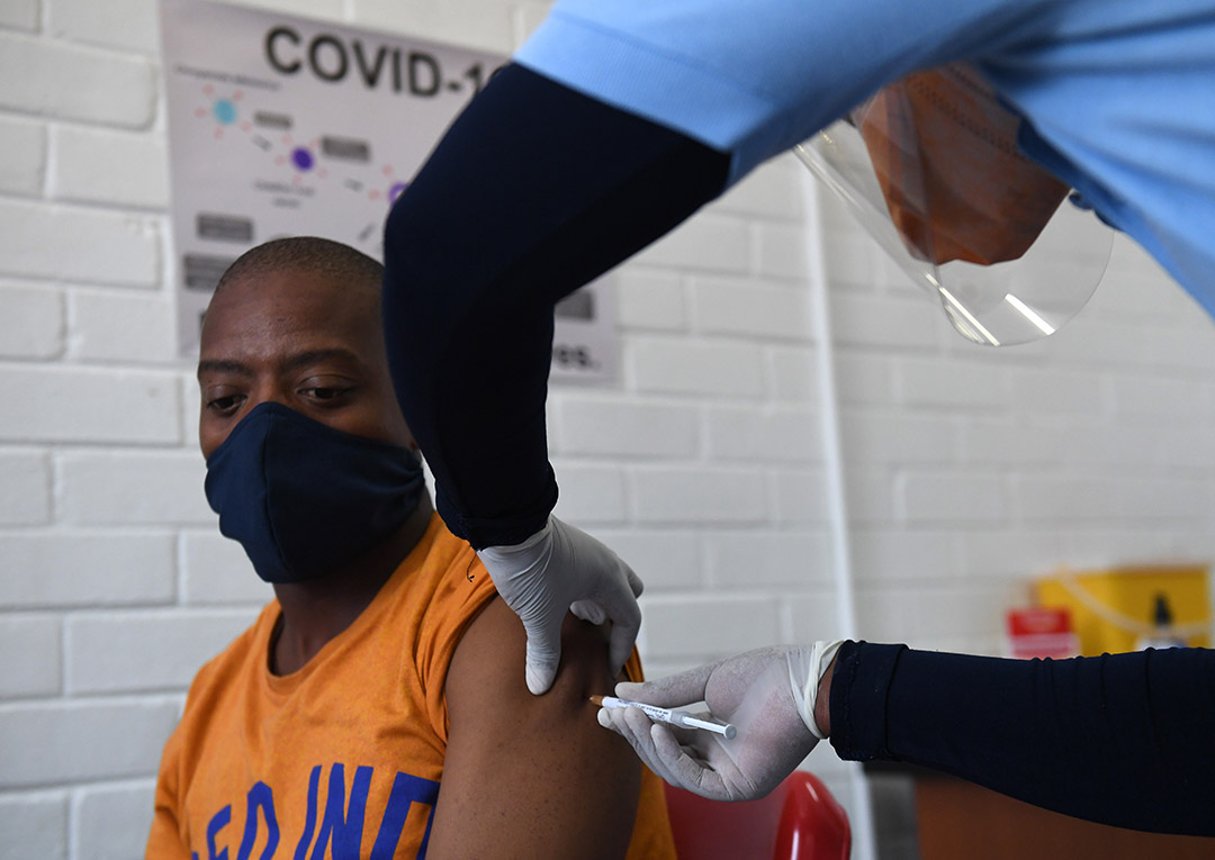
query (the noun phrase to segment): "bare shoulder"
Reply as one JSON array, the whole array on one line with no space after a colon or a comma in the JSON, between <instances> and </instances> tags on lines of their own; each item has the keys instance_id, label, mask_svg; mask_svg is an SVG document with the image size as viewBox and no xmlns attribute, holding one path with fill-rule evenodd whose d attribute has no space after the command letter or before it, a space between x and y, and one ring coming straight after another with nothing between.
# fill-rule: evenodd
<instances>
[{"instance_id":1,"label":"bare shoulder","mask_svg":"<svg viewBox=\"0 0 1215 860\"><path fill-rule=\"evenodd\" d=\"M564 627L562 665L552 690L540 697L529 694L524 679L525 636L520 621L501 600L493 600L470 625L456 651L448 674L447 695L451 727L430 851L435 858L466 856L524 857L547 856L624 857L631 835L640 787L640 765L625 741L598 726L589 695L610 692L613 682L609 669L606 632L569 616Z\"/></svg>"},{"instance_id":2,"label":"bare shoulder","mask_svg":"<svg viewBox=\"0 0 1215 860\"><path fill-rule=\"evenodd\" d=\"M608 693L615 682L609 670L607 650L608 636L604 630L567 614L562 633L563 654L561 667L551 691L543 696L533 696L527 689L524 680L524 661L526 641L521 622L502 600L495 599L489 603L469 626L456 650L448 676L447 689L449 707L453 713L468 701L474 701L487 695L504 697L521 707L543 709L566 709L594 714L594 709L587 700L590 695Z\"/></svg>"}]
</instances>

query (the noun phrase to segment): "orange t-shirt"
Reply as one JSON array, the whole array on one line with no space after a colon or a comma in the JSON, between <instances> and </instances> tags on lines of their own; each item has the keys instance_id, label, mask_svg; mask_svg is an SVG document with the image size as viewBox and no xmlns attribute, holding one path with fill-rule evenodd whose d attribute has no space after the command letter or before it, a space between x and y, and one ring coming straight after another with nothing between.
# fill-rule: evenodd
<instances>
[{"instance_id":1,"label":"orange t-shirt","mask_svg":"<svg viewBox=\"0 0 1215 860\"><path fill-rule=\"evenodd\" d=\"M200 670L191 686L182 720L165 746L156 790L155 815L146 851L149 860L228 858L423 858L444 768L448 718L444 689L449 663L468 623L495 593L492 582L469 546L453 536L435 515L422 539L355 622L321 649L302 669L287 676L273 676L268 669L270 639L281 609L271 601L252 627ZM629 858L673 858L675 854L660 781L645 768ZM640 677L635 653L627 669L630 677Z\"/></svg>"}]
</instances>

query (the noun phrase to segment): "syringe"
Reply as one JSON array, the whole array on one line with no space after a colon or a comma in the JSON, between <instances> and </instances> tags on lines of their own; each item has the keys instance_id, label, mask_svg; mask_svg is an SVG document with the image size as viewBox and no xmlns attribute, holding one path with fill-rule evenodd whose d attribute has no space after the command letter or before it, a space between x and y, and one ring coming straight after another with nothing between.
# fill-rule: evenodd
<instances>
[{"instance_id":1,"label":"syringe","mask_svg":"<svg viewBox=\"0 0 1215 860\"><path fill-rule=\"evenodd\" d=\"M607 709L631 708L643 711L651 720L683 728L704 730L722 735L728 740L735 738L737 733L736 728L730 724L722 724L701 719L681 710L667 709L641 702L621 699L610 696L590 696L590 702Z\"/></svg>"}]
</instances>

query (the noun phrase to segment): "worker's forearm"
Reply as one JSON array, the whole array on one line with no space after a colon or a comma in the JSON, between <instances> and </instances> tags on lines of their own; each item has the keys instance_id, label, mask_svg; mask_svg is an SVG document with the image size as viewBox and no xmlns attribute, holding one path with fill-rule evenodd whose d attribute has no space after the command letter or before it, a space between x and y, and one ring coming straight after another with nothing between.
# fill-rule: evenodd
<instances>
[{"instance_id":1,"label":"worker's forearm","mask_svg":"<svg viewBox=\"0 0 1215 860\"><path fill-rule=\"evenodd\" d=\"M544 407L552 346L553 306L561 298L660 237L723 189L729 157L683 136L579 94L514 64L498 74L457 120L391 212L385 238L384 322L389 360L401 408L437 479L438 509L450 528L478 547L518 543L542 527L556 499L556 485L548 465Z\"/></svg>"},{"instance_id":2,"label":"worker's forearm","mask_svg":"<svg viewBox=\"0 0 1215 860\"><path fill-rule=\"evenodd\" d=\"M842 647L834 667L829 699L831 742L842 758L901 760L945 771L1040 806L1105 824L1155 831L1215 836L1215 768L1215 737L1209 722L1215 711L1215 651L1184 649L1054 661L1023 661L915 651L903 647L849 642Z\"/></svg>"}]
</instances>

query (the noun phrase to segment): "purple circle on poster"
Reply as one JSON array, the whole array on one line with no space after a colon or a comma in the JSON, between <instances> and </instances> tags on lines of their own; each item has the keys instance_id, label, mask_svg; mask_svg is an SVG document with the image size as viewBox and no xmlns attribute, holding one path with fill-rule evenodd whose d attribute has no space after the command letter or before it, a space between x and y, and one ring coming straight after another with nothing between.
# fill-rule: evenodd
<instances>
[{"instance_id":1,"label":"purple circle on poster","mask_svg":"<svg viewBox=\"0 0 1215 860\"><path fill-rule=\"evenodd\" d=\"M314 160L313 156L309 150L303 147L298 147L292 151L291 159L293 163L298 170L305 172L311 169L314 165Z\"/></svg>"},{"instance_id":2,"label":"purple circle on poster","mask_svg":"<svg viewBox=\"0 0 1215 860\"><path fill-rule=\"evenodd\" d=\"M408 183L402 182L396 182L389 188L387 197L390 204L395 202L407 187Z\"/></svg>"}]
</instances>

